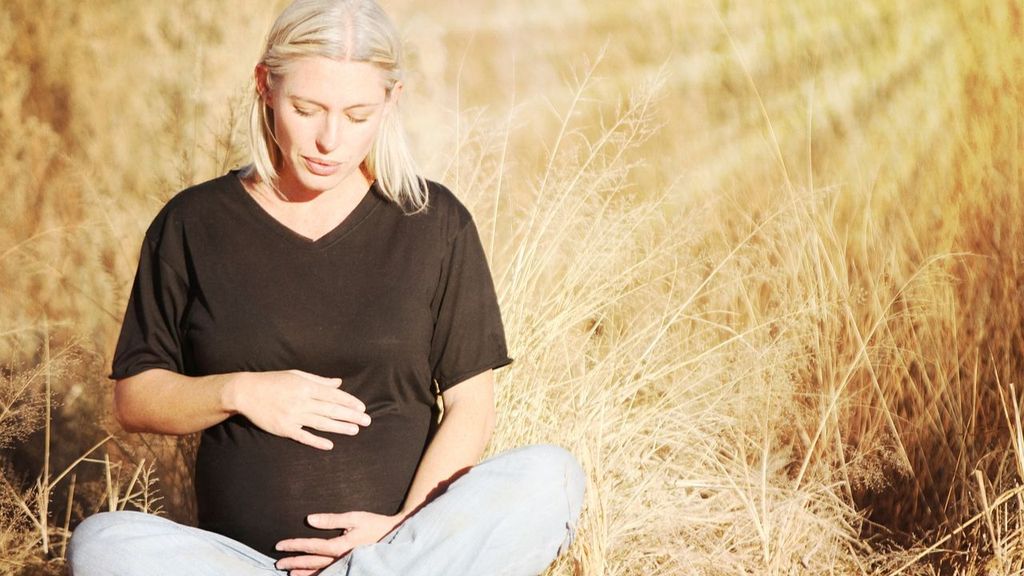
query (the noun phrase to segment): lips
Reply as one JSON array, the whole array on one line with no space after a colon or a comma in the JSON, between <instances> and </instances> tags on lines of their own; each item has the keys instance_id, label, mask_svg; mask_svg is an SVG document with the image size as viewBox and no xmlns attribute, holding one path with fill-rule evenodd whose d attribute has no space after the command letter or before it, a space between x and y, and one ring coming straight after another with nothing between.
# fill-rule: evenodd
<instances>
[{"instance_id":1,"label":"lips","mask_svg":"<svg viewBox=\"0 0 1024 576\"><path fill-rule=\"evenodd\" d=\"M340 168L340 163L302 156L308 170L314 174L321 176L329 176L335 173Z\"/></svg>"}]
</instances>

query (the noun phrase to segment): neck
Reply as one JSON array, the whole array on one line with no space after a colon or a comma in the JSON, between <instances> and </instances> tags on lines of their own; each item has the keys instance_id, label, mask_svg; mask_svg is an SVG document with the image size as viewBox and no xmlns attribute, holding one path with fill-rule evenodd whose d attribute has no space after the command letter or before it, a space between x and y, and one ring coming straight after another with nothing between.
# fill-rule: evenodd
<instances>
[{"instance_id":1,"label":"neck","mask_svg":"<svg viewBox=\"0 0 1024 576\"><path fill-rule=\"evenodd\" d=\"M322 200L335 199L339 200L353 196L362 196L370 186L373 180L363 164L359 171L354 173L333 188L321 190L307 188L300 183L291 171L279 170L277 186L275 187L263 182L254 170L250 176L250 182L264 197L276 199L281 202L292 204L300 204Z\"/></svg>"}]
</instances>

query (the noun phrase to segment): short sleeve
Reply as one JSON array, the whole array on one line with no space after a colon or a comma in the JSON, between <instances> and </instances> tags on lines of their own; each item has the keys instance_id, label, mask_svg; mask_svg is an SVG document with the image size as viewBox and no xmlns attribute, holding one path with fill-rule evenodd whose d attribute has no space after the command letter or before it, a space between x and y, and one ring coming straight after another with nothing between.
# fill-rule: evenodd
<instances>
[{"instance_id":1,"label":"short sleeve","mask_svg":"<svg viewBox=\"0 0 1024 576\"><path fill-rule=\"evenodd\" d=\"M161 368L180 373L184 372L180 329L188 299L188 287L182 273L178 272L161 257L158 243L147 234L143 242L137 269L112 363L112 371L107 378L114 380L126 378L152 368Z\"/></svg>"},{"instance_id":2,"label":"short sleeve","mask_svg":"<svg viewBox=\"0 0 1024 576\"><path fill-rule=\"evenodd\" d=\"M503 324L492 278L474 221L469 217L450 244L448 252L443 262L441 274L432 308L435 320L430 350L430 364L433 378L442 392L463 381L489 369L497 369L514 361L508 356Z\"/></svg>"}]
</instances>

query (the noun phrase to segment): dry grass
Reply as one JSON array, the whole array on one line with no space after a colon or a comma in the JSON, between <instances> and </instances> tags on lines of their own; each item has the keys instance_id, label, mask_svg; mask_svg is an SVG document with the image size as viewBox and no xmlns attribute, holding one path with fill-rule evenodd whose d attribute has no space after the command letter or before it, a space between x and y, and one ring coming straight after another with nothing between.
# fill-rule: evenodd
<instances>
[{"instance_id":1,"label":"dry grass","mask_svg":"<svg viewBox=\"0 0 1024 576\"><path fill-rule=\"evenodd\" d=\"M408 0L391 2L413 49L406 115L429 175L450 184L475 213L495 274L515 364L498 372L501 420L491 450L542 440L568 446L591 476L578 542L550 574L1018 574L1024 566L1024 434L1020 413L1024 368L1022 152L1024 148L1024 14L1019 2L872 2L850 5L808 2L722 7L706 2L608 2L480 6L478 11ZM118 433L108 421L109 388L104 380L143 229L164 200L186 184L217 175L243 158L237 113L258 40L279 2L210 2L179 7L13 0L0 9L0 172L6 181L5 209L0 215L0 359L0 443L5 471L0 490L0 572L59 572L68 529L90 512L134 506L188 518L187 447Z\"/></svg>"}]
</instances>

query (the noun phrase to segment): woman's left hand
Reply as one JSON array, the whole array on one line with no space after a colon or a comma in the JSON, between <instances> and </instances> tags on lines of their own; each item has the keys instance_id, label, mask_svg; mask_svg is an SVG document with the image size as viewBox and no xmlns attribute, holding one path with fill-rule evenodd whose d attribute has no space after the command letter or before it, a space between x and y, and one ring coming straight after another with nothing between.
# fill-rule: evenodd
<instances>
[{"instance_id":1,"label":"woman's left hand","mask_svg":"<svg viewBox=\"0 0 1024 576\"><path fill-rule=\"evenodd\" d=\"M276 549L280 551L304 553L302 555L286 557L275 563L278 570L288 570L291 576L309 576L334 562L339 558L358 546L376 543L403 520L403 515L390 516L357 511L338 514L312 514L307 517L309 524L315 528L324 529L345 529L344 534L333 538L300 538L283 540L277 543Z\"/></svg>"}]
</instances>

